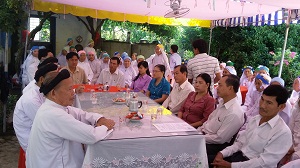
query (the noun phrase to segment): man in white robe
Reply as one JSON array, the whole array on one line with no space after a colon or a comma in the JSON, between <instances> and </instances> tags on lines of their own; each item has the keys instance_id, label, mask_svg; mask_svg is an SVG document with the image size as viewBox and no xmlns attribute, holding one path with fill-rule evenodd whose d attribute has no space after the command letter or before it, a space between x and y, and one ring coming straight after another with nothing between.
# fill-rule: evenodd
<instances>
[{"instance_id":1,"label":"man in white robe","mask_svg":"<svg viewBox=\"0 0 300 168\"><path fill-rule=\"evenodd\" d=\"M160 64L164 65L166 69L165 74L166 79L169 81L170 81L171 77L172 76L170 67L168 58L167 57L165 52L164 51L164 47L160 44L158 44L155 49L155 54L153 55L155 55L151 61L151 67L153 67L149 69L151 74L152 73L154 72L152 72L155 66L159 64ZM150 64L149 65L150 67Z\"/></svg>"},{"instance_id":2,"label":"man in white robe","mask_svg":"<svg viewBox=\"0 0 300 168\"><path fill-rule=\"evenodd\" d=\"M40 87L44 79L44 77L48 72L55 71L57 70L58 66L52 63L45 65L45 66L38 69L35 75L35 81L36 81L33 86L24 93L17 102L14 110L13 119L13 124L16 135L20 144L20 145L25 152L27 148L29 136L33 121L35 117L36 113L38 109L42 104L45 100L44 96L43 94L39 92Z\"/></svg>"},{"instance_id":3,"label":"man in white robe","mask_svg":"<svg viewBox=\"0 0 300 168\"><path fill-rule=\"evenodd\" d=\"M125 86L125 87L129 88L131 85L132 81L137 75L136 71L134 69L131 65L131 58L127 56L128 57L124 57L124 62L120 69L124 74Z\"/></svg>"},{"instance_id":4,"label":"man in white robe","mask_svg":"<svg viewBox=\"0 0 300 168\"><path fill-rule=\"evenodd\" d=\"M37 70L37 67L40 62L38 58L38 54L39 48L38 46L33 46L31 49L30 53L27 57L22 66L23 70L22 76L22 80L23 88L27 85L33 80L34 80L34 75Z\"/></svg>"},{"instance_id":5,"label":"man in white robe","mask_svg":"<svg viewBox=\"0 0 300 168\"><path fill-rule=\"evenodd\" d=\"M82 50L78 52L79 57L78 66L84 70L87 77L89 83L91 83L92 80L94 75L89 63L85 61L88 59L86 59L86 55L85 51Z\"/></svg>"},{"instance_id":6,"label":"man in white robe","mask_svg":"<svg viewBox=\"0 0 300 168\"><path fill-rule=\"evenodd\" d=\"M50 57L46 59L38 65L38 69L39 69L47 64L53 63L57 65L59 70L60 68L60 66L58 64L58 59L54 57ZM22 94L24 94L29 90L30 90L34 87L36 86L36 82L38 82L36 80L32 80L22 91Z\"/></svg>"},{"instance_id":7,"label":"man in white robe","mask_svg":"<svg viewBox=\"0 0 300 168\"><path fill-rule=\"evenodd\" d=\"M84 155L82 144L93 144L103 139L106 135L108 130L112 129L115 123L111 120L107 119L96 113L88 113L77 108L71 106L74 100L73 82L69 72L65 68L60 72L52 72L47 75L40 90L46 97L45 103L38 110L34 121L32 127L30 135L28 147L26 153L26 167L35 168L68 168L66 167L75 168L81 168L83 163Z\"/></svg>"},{"instance_id":8,"label":"man in white robe","mask_svg":"<svg viewBox=\"0 0 300 168\"><path fill-rule=\"evenodd\" d=\"M68 65L67 64L66 56L69 50L68 51L68 47L64 47L60 53L58 54L56 58L58 59L58 61L59 65L63 67Z\"/></svg>"},{"instance_id":9,"label":"man in white robe","mask_svg":"<svg viewBox=\"0 0 300 168\"><path fill-rule=\"evenodd\" d=\"M87 53L92 52L96 53L96 52L94 48L94 41L91 39L88 44L84 49L85 52Z\"/></svg>"},{"instance_id":10,"label":"man in white robe","mask_svg":"<svg viewBox=\"0 0 300 168\"><path fill-rule=\"evenodd\" d=\"M89 64L91 68L93 73L93 77L91 83L91 84L95 84L101 72L101 64L100 60L96 59L95 57L95 53L91 51L91 52L88 53L88 56Z\"/></svg>"}]
</instances>

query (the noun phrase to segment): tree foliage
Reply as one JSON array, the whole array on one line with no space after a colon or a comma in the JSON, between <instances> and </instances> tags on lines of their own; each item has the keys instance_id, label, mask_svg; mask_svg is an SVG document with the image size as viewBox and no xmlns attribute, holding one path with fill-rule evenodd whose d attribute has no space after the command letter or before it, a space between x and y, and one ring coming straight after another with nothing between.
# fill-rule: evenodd
<instances>
[{"instance_id":1,"label":"tree foliage","mask_svg":"<svg viewBox=\"0 0 300 168\"><path fill-rule=\"evenodd\" d=\"M165 25L151 25L146 23L142 24L136 23L132 23L127 21L125 22L121 22L109 20L107 20L103 25L102 32L103 36L107 39L117 39L122 41L126 41L127 37L127 33L130 32L131 38L130 37L131 42L137 43L138 42L142 39L144 40L148 40L150 42L157 40L163 43L167 43L179 34L178 27Z\"/></svg>"},{"instance_id":2,"label":"tree foliage","mask_svg":"<svg viewBox=\"0 0 300 168\"><path fill-rule=\"evenodd\" d=\"M25 11L25 7L28 6L29 0L2 0L0 4L0 29L5 32L9 32L12 33L19 29L20 26L24 25L24 21L26 21L26 19L27 15Z\"/></svg>"},{"instance_id":3,"label":"tree foliage","mask_svg":"<svg viewBox=\"0 0 300 168\"><path fill-rule=\"evenodd\" d=\"M219 27L213 29L212 41L211 54L216 57L221 61L225 62L229 60L233 61L235 63L235 67L237 70L239 76L242 72L241 70L245 65L249 65L255 67L259 65L264 65L270 67L271 76L274 77L278 75L278 66L274 66L274 62L278 61L278 58L275 59L273 55L269 53L274 51L276 56L281 56L282 46L283 48L286 25L277 25L279 26L246 27L224 28ZM286 55L290 52L294 52L299 53L300 49L298 34L300 33L300 25L291 25L288 39L287 44L288 49ZM296 64L298 57L298 55L289 66L285 65L284 64L282 76L285 80L288 86L290 86L295 76L299 75L300 69L295 67L299 66Z\"/></svg>"}]
</instances>

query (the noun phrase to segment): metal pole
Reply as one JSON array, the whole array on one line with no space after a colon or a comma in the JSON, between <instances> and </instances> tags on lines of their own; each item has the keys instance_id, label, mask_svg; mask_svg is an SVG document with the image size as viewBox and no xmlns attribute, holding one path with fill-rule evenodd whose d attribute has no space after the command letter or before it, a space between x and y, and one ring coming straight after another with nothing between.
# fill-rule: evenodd
<instances>
[{"instance_id":1,"label":"metal pole","mask_svg":"<svg viewBox=\"0 0 300 168\"><path fill-rule=\"evenodd\" d=\"M8 73L8 38L9 36L7 32L5 34L5 46L4 61L4 69L5 75L8 75L6 73Z\"/></svg>"},{"instance_id":2,"label":"metal pole","mask_svg":"<svg viewBox=\"0 0 300 168\"><path fill-rule=\"evenodd\" d=\"M278 74L278 77L281 77L283 65L284 58L286 49L287 40L290 26L290 16L288 16L286 25L285 38L283 47L281 59L280 66Z\"/></svg>"},{"instance_id":3,"label":"metal pole","mask_svg":"<svg viewBox=\"0 0 300 168\"><path fill-rule=\"evenodd\" d=\"M23 62L25 62L27 54L26 50L27 51L28 40L28 36L26 33L26 38L24 50L24 57ZM29 31L30 31L30 27L29 29L30 23L30 12L31 10L29 6L28 14L27 29Z\"/></svg>"},{"instance_id":4,"label":"metal pole","mask_svg":"<svg viewBox=\"0 0 300 168\"><path fill-rule=\"evenodd\" d=\"M7 32L5 34L5 46L4 61L4 72L5 80L7 79L8 75L8 38L9 36ZM3 103L3 133L7 132L6 131L6 118L7 106L7 102Z\"/></svg>"},{"instance_id":5,"label":"metal pole","mask_svg":"<svg viewBox=\"0 0 300 168\"><path fill-rule=\"evenodd\" d=\"M212 33L213 27L211 27L210 30L210 35L209 44L208 55L210 55L211 44L212 38Z\"/></svg>"}]
</instances>

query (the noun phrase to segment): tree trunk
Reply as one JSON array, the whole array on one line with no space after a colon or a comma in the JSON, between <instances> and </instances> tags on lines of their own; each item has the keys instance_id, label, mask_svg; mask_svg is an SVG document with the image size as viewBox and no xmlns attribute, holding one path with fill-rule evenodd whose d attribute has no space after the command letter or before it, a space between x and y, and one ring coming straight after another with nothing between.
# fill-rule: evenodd
<instances>
[{"instance_id":1,"label":"tree trunk","mask_svg":"<svg viewBox=\"0 0 300 168\"><path fill-rule=\"evenodd\" d=\"M28 48L34 39L34 38L37 32L38 33L42 28L42 27L46 20L50 18L54 13L50 11L51 12L44 12L39 24L36 28L31 31L28 38L27 39L27 48ZM15 67L18 73L19 73L20 67L20 66L23 62L23 60L25 45L26 44L25 42L21 44L21 46L18 51L17 54L16 62Z\"/></svg>"},{"instance_id":2,"label":"tree trunk","mask_svg":"<svg viewBox=\"0 0 300 168\"><path fill-rule=\"evenodd\" d=\"M101 35L101 28L103 24L106 20L107 19L99 19L96 21L100 21L95 30L94 25L94 19L92 17L88 16L86 17L86 21L85 21L81 18L78 16L76 16L77 19L83 23L89 32L90 32L95 45L94 46L95 49L100 49L102 48Z\"/></svg>"}]
</instances>

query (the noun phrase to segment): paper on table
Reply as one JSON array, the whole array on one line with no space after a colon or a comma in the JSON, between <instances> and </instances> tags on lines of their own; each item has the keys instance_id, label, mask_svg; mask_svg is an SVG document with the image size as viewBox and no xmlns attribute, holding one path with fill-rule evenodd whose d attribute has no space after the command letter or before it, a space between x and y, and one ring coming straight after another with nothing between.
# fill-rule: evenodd
<instances>
[{"instance_id":1,"label":"paper on table","mask_svg":"<svg viewBox=\"0 0 300 168\"><path fill-rule=\"evenodd\" d=\"M186 123L159 123L155 124L152 124L161 132L177 132L194 131L198 131L195 128Z\"/></svg>"}]
</instances>

